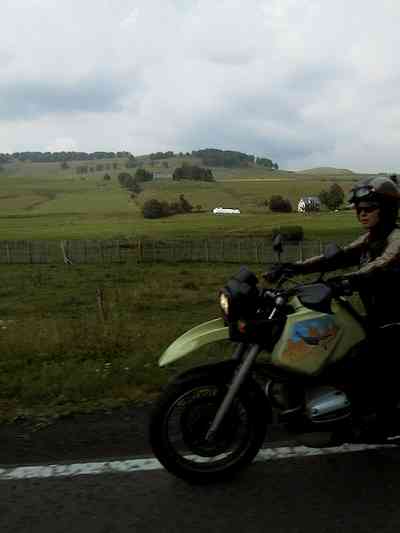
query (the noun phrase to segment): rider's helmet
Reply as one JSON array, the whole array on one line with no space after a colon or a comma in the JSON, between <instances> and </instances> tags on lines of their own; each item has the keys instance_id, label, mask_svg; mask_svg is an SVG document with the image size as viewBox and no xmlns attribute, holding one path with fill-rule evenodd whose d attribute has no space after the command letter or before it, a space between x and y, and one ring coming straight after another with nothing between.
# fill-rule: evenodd
<instances>
[{"instance_id":1,"label":"rider's helmet","mask_svg":"<svg viewBox=\"0 0 400 533\"><path fill-rule=\"evenodd\" d=\"M375 176L362 179L352 188L350 193L349 202L356 205L360 202L366 202L376 204L380 207L380 217L382 224L391 226L395 225L398 214L400 203L400 188L397 182L397 177Z\"/></svg>"}]
</instances>

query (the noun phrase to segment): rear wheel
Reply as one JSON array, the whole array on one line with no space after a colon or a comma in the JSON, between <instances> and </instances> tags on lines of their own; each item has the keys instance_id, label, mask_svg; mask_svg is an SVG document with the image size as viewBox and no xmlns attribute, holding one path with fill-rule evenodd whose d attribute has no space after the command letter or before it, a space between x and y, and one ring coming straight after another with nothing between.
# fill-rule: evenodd
<instances>
[{"instance_id":1,"label":"rear wheel","mask_svg":"<svg viewBox=\"0 0 400 533\"><path fill-rule=\"evenodd\" d=\"M265 398L258 386L252 381L244 384L240 390L213 440L208 442L205 437L217 411L226 393L229 382L227 378L203 375L190 377L183 381L179 381L169 386L160 399L153 413L150 426L150 440L154 454L167 470L179 477L196 483L212 482L234 474L253 460L264 440L267 426L268 414L265 410Z\"/></svg>"}]
</instances>

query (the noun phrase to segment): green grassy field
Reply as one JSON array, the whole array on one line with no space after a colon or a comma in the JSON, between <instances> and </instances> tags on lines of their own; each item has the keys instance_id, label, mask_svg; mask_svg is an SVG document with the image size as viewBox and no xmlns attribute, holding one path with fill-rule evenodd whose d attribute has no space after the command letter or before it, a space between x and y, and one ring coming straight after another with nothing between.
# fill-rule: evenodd
<instances>
[{"instance_id":1,"label":"green grassy field","mask_svg":"<svg viewBox=\"0 0 400 533\"><path fill-rule=\"evenodd\" d=\"M134 264L105 265L2 265L0 291L0 420L11 420L19 416L44 416L120 405L128 402L152 398L172 374L188 365L221 357L228 349L226 345L207 348L167 370L159 370L157 359L172 340L189 328L219 314L216 298L218 289L237 267L231 264ZM146 163L147 168L157 173L158 179L144 185L144 190L134 202L118 183L117 174L125 169L121 160L119 169L93 172L82 178L74 169L80 163L70 163L70 169L61 170L59 163L45 164L19 163L4 166L0 174L0 239L54 239L151 238L155 239L251 236L269 237L273 228L289 225L302 225L307 239L347 240L360 232L353 213L345 210L338 213L323 212L312 215L271 213L261 204L273 194L280 194L296 205L300 196L317 194L337 180L347 192L357 175L324 169L316 173L271 172L261 168L234 169L215 169L215 183L174 182L166 177L181 160L173 159L167 168L161 164ZM156 220L144 220L140 209L147 198L174 201L182 193L194 206L201 205L201 212ZM241 216L212 216L211 209L220 206L241 208ZM102 179L106 171L112 176L110 182ZM103 299L103 308L99 303L100 295Z\"/></svg>"},{"instance_id":2,"label":"green grassy field","mask_svg":"<svg viewBox=\"0 0 400 533\"><path fill-rule=\"evenodd\" d=\"M0 420L11 420L18 416L44 416L119 405L132 401L147 400L155 395L171 375L187 365L221 356L227 350L223 346L203 349L189 360L166 370L159 369L157 363L159 356L172 340L189 328L201 322L218 316L217 291L237 268L231 265L165 265L149 264L145 265L79 266L5 266L0 268L2 282L0 290ZM99 293L103 297L103 306L99 305Z\"/></svg>"},{"instance_id":3,"label":"green grassy field","mask_svg":"<svg viewBox=\"0 0 400 533\"><path fill-rule=\"evenodd\" d=\"M357 230L357 224L351 212L331 213L326 211L309 217L295 212L289 214L273 214L262 203L272 195L279 194L289 199L295 208L302 195L315 195L335 181L339 181L346 193L357 178L356 174L336 173L330 169L323 169L319 172L299 173L280 171L269 171L260 167L240 169L213 169L217 181L213 183L183 181L176 182L166 178L181 160L176 158L168 162L169 168L163 167L161 162L146 166L159 177L152 182L145 184L143 192L133 201L127 191L120 187L117 176L120 171L126 171L122 161L118 161L119 169L90 173L82 177L75 170L79 163L70 163L70 169L62 170L58 163L20 163L5 165L0 175L0 239L28 239L141 238L164 238L253 235L262 236L269 235L272 228L282 225L302 225L307 239L330 238L334 235L353 236ZM147 220L142 217L141 208L146 200L152 198L169 201L175 200L183 193L193 206L201 206L201 211L188 215L179 215L157 220ZM210 211L217 206L240 208L242 215L235 217L213 216ZM103 178L106 171L113 178L107 182Z\"/></svg>"},{"instance_id":4,"label":"green grassy field","mask_svg":"<svg viewBox=\"0 0 400 533\"><path fill-rule=\"evenodd\" d=\"M213 344L164 369L158 368L158 358L175 338L193 326L219 316L217 297L219 288L237 271L239 265L225 264L164 264L138 265L92 265L68 266L38 265L1 266L0 306L0 421L11 421L20 416L55 416L72 412L80 412L152 399L171 376L188 367L220 359L229 355L231 350L229 343ZM249 265L259 276L263 270L260 265ZM101 294L103 304L98 303Z\"/></svg>"}]
</instances>

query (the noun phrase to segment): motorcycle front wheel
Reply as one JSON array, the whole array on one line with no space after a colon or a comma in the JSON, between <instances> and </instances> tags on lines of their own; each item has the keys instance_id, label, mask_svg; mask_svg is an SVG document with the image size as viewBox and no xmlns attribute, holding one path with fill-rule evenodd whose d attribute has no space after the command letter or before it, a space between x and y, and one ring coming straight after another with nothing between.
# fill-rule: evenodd
<instances>
[{"instance_id":1,"label":"motorcycle front wheel","mask_svg":"<svg viewBox=\"0 0 400 533\"><path fill-rule=\"evenodd\" d=\"M229 376L193 375L184 380L178 380L167 387L154 409L150 424L150 441L153 452L162 465L174 475L192 483L204 483L218 481L236 473L251 462L263 444L267 428L268 414L262 408L265 403L265 397L257 384L251 380L242 386L214 438L211 442L206 440L206 434L227 391L229 383Z\"/></svg>"}]
</instances>

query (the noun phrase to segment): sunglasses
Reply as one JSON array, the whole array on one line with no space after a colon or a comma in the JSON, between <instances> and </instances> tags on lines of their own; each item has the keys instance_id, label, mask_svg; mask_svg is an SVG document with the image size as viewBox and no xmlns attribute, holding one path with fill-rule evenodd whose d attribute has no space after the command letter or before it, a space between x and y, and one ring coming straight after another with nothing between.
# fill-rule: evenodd
<instances>
[{"instance_id":1,"label":"sunglasses","mask_svg":"<svg viewBox=\"0 0 400 533\"><path fill-rule=\"evenodd\" d=\"M358 206L355 208L358 215L362 213L363 212L368 214L373 212L378 209L379 209L379 206L377 205L372 205L368 206Z\"/></svg>"}]
</instances>

